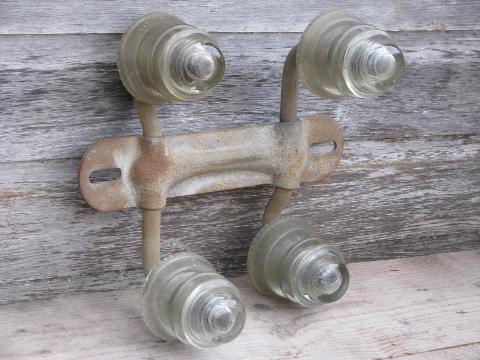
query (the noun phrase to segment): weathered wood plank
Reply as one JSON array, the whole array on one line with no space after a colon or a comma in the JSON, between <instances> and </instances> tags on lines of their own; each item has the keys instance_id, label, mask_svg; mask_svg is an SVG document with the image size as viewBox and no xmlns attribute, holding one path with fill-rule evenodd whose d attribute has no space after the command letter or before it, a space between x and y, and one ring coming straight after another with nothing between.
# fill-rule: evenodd
<instances>
[{"instance_id":1,"label":"weathered wood plank","mask_svg":"<svg viewBox=\"0 0 480 360\"><path fill-rule=\"evenodd\" d=\"M0 162L41 159L79 157L89 145L104 137L122 136L141 133L131 99L121 84L116 69L118 35L66 35L62 36L3 36L0 42L0 121L2 125L0 136ZM400 85L385 95L373 101L357 99L326 101L302 91L299 114L326 113L339 120L348 138L387 138L480 133L478 97L480 90L480 40L478 32L456 32L434 33L418 32L393 34L405 50L408 66L405 77ZM298 39L299 34L220 34L219 38L227 60L226 76L221 85L208 97L195 103L177 103L160 108L167 134L252 123L265 123L275 121L278 116L281 72L285 56Z\"/></svg>"},{"instance_id":2,"label":"weathered wood plank","mask_svg":"<svg viewBox=\"0 0 480 360\"><path fill-rule=\"evenodd\" d=\"M290 204L287 214L303 217L318 229L321 235L339 244L351 261L363 261L480 248L480 136L460 136L429 139L411 139L384 141L353 141L348 143L345 156L338 171L327 184L304 185ZM137 209L108 213L99 213L88 207L81 198L77 184L78 159L0 164L0 302L49 296L59 293L118 288L142 282L140 217ZM234 191L172 199L168 201L163 217L162 250L165 255L178 251L190 250L208 256L222 272L232 275L244 273L248 247L260 225L261 213L271 191L271 187L258 187Z\"/></svg>"},{"instance_id":3,"label":"weathered wood plank","mask_svg":"<svg viewBox=\"0 0 480 360\"><path fill-rule=\"evenodd\" d=\"M82 1L38 0L33 3L27 0L3 0L0 9L0 34L71 33L122 33L136 18L155 11L165 11L177 15L187 22L210 31L233 32L301 32L315 16L333 10L343 10L367 20L379 27L391 30L447 30L458 29L462 30L479 29L480 4L476 1L462 0L458 1L440 0L433 1L423 0L338 0L334 2L325 0L309 0L243 1L215 0L206 2L190 1L145 0L132 2L127 0L115 1L100 1L88 0Z\"/></svg>"},{"instance_id":4,"label":"weathered wood plank","mask_svg":"<svg viewBox=\"0 0 480 360\"><path fill-rule=\"evenodd\" d=\"M476 342L468 344L464 344L452 347L448 347L434 350L430 350L423 352L399 357L395 357L396 360L450 360L454 359L465 360L478 360L480 357L480 342Z\"/></svg>"},{"instance_id":5,"label":"weathered wood plank","mask_svg":"<svg viewBox=\"0 0 480 360\"><path fill-rule=\"evenodd\" d=\"M157 342L147 331L142 321L140 291L136 289L81 295L34 302L0 306L0 342L4 345L0 359L97 359L148 359L152 358L199 359L316 359L320 353L325 358L340 359L389 359L418 354L415 359L424 359L435 352L438 360L443 349L454 349L466 344L478 344L480 340L480 289L478 275L480 271L480 252L476 251L397 260L382 261L350 265L351 283L349 290L339 302L316 308L300 308L289 303L271 299L257 293L246 277L234 279L246 304L247 320L245 329L235 341L214 349L204 350L193 349L179 343ZM478 359L477 346L471 345L463 350L461 359Z\"/></svg>"}]
</instances>

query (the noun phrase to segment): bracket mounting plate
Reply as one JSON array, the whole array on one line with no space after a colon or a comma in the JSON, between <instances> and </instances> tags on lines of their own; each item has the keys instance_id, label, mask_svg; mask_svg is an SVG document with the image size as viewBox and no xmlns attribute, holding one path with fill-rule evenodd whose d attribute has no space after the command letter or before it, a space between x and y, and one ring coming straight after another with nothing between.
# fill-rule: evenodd
<instances>
[{"instance_id":1,"label":"bracket mounting plate","mask_svg":"<svg viewBox=\"0 0 480 360\"><path fill-rule=\"evenodd\" d=\"M80 169L80 189L88 204L100 211L109 211L132 207L139 207L149 209L159 209L165 206L166 198L241 188L263 184L272 184L285 189L297 189L301 182L311 182L327 179L335 170L343 153L343 136L340 128L333 119L320 115L313 115L291 122L284 122L261 126L257 125L155 138L145 136L103 139L95 144L84 154ZM121 169L121 175L118 179L96 183L90 182L90 176L94 171L116 168ZM310 146L333 141L333 149L325 154L316 155L311 152Z\"/></svg>"}]
</instances>

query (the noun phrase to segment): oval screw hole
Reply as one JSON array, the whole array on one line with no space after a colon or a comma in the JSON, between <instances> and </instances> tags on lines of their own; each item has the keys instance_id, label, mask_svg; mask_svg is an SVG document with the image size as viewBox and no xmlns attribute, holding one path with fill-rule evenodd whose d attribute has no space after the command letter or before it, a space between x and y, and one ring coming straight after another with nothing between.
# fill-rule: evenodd
<instances>
[{"instance_id":1,"label":"oval screw hole","mask_svg":"<svg viewBox=\"0 0 480 360\"><path fill-rule=\"evenodd\" d=\"M310 148L310 153L315 156L321 156L327 154L327 153L335 151L337 144L333 141L327 141L327 142L316 144L312 144Z\"/></svg>"},{"instance_id":2,"label":"oval screw hole","mask_svg":"<svg viewBox=\"0 0 480 360\"><path fill-rule=\"evenodd\" d=\"M116 180L117 179L121 177L121 170L118 168L109 168L111 169L106 169L98 170L94 171L90 174L89 179L91 183L97 183Z\"/></svg>"}]
</instances>

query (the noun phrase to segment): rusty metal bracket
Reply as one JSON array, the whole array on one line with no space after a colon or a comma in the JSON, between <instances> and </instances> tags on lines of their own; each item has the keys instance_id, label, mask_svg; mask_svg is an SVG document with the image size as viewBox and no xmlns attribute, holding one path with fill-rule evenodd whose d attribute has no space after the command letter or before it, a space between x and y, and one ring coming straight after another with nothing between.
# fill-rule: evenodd
<instances>
[{"instance_id":1,"label":"rusty metal bracket","mask_svg":"<svg viewBox=\"0 0 480 360\"><path fill-rule=\"evenodd\" d=\"M136 99L137 112L143 128L144 136L105 139L98 142L85 153L81 163L79 175L80 190L88 204L100 211L109 211L132 207L141 207L143 212L143 260L146 275L160 259L160 237L161 209L166 205L166 198L241 188L263 184L273 184L276 188L266 207L263 218L264 224L279 216L293 192L301 183L325 180L335 171L342 155L344 142L341 130L337 123L327 116L317 115L297 119L298 87L299 79L296 60L297 48L293 47L285 62L282 84L280 123L265 125L257 125L164 137L154 104L144 103ZM102 182L91 182L91 175L97 171L114 168L121 169L120 178ZM312 146L327 142L334 145L329 152L319 155L312 152ZM124 85L128 85L124 78L128 70L122 69ZM132 37L125 36L124 45ZM137 31L138 26L133 26L133 31Z\"/></svg>"},{"instance_id":2,"label":"rusty metal bracket","mask_svg":"<svg viewBox=\"0 0 480 360\"><path fill-rule=\"evenodd\" d=\"M288 122L262 126L245 126L237 128L187 134L168 137L132 137L104 139L98 142L85 153L82 161L80 173L80 189L86 201L97 210L108 211L131 207L139 207L147 209L160 209L165 206L166 198L234 189L263 184L272 184L285 189L297 189L301 182L319 181L327 178L333 173L341 157L343 146L343 138L339 128L335 121L327 117L318 115L304 118L294 122ZM121 171L120 178L110 181L95 183L90 183L90 175L95 171L119 167ZM311 153L310 146L330 141L336 144L332 151L320 156Z\"/></svg>"},{"instance_id":3,"label":"rusty metal bracket","mask_svg":"<svg viewBox=\"0 0 480 360\"><path fill-rule=\"evenodd\" d=\"M87 203L99 211L109 211L138 206L143 209L143 256L146 274L156 264L160 256L160 235L161 209L165 206L166 198L242 188L263 184L275 185L276 189L265 209L263 223L278 217L293 192L301 183L325 180L334 172L342 156L344 142L341 129L335 121L327 116L317 115L297 119L298 77L295 58L297 53L295 47L287 58L284 69L280 123L262 126L258 125L178 135L169 137L163 136L154 105L137 102L137 110L145 136L103 139L91 147L83 156L79 174L80 189ZM119 168L122 176L114 180L92 183L91 176L95 171ZM311 146L327 142L333 144L331 151L322 155L315 155L311 150Z\"/></svg>"}]
</instances>

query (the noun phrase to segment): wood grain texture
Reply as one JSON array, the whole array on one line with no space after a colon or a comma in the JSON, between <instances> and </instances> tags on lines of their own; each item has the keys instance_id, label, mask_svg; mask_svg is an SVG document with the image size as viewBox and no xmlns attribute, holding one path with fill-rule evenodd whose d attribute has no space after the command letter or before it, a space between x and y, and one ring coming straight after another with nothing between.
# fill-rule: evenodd
<instances>
[{"instance_id":1,"label":"wood grain texture","mask_svg":"<svg viewBox=\"0 0 480 360\"><path fill-rule=\"evenodd\" d=\"M338 0L334 2L325 0L231 1L233 0L193 1L143 0L134 2L126 0L116 1L112 0L102 1L88 0L82 1L38 0L33 4L27 0L2 0L0 7L0 34L75 33L123 33L129 25L139 17L155 11L165 11L180 17L188 23L210 31L233 32L302 32L310 21L317 15L334 10L343 10L358 16L379 27L391 30L459 30L479 29L478 16L480 12L480 5L477 1L461 0L456 1L442 0L431 1L425 0Z\"/></svg>"},{"instance_id":2,"label":"wood grain texture","mask_svg":"<svg viewBox=\"0 0 480 360\"><path fill-rule=\"evenodd\" d=\"M232 342L213 349L199 350L177 343L157 342L148 332L142 321L140 291L136 289L72 296L49 300L0 306L0 341L3 346L0 352L0 359L87 359L104 360L173 358L178 359L283 359L313 359L319 357L342 360L351 359L453 359L452 354L461 354L461 359L478 359L478 346L480 339L480 252L476 251L350 265L351 285L345 296L336 303L314 308L301 308L289 303L271 299L256 293L246 276L233 280L240 290L246 306L247 316L246 326L240 336Z\"/></svg>"},{"instance_id":3,"label":"wood grain texture","mask_svg":"<svg viewBox=\"0 0 480 360\"><path fill-rule=\"evenodd\" d=\"M140 126L130 97L120 82L116 68L118 35L57 35L51 36L8 36L0 38L0 120L2 127L0 134L0 161L28 161L38 159L79 158L89 145L102 138L140 134ZM434 33L416 32L393 34L405 52L408 67L400 85L376 100L348 99L337 101L322 100L303 90L300 101L300 114L327 113L339 121L344 129L347 138L372 139L480 133L478 97L480 90L480 39L478 32L456 32ZM219 34L219 39L227 61L226 77L219 87L203 100L193 103L177 103L158 108L167 134L237 126L243 124L274 122L278 118L282 65L289 50L298 40L299 34Z\"/></svg>"},{"instance_id":4,"label":"wood grain texture","mask_svg":"<svg viewBox=\"0 0 480 360\"><path fill-rule=\"evenodd\" d=\"M337 243L351 261L364 261L480 248L480 136L454 136L426 139L402 139L382 141L352 141L347 144L345 156L338 171L328 183L303 185L288 207L287 214L303 217L318 229L322 237ZM52 160L43 162L0 163L0 230L2 237L0 256L0 302L6 302L52 296L60 293L121 288L142 282L140 217L137 209L102 214L88 207L81 198L77 185L78 160ZM243 274L246 269L246 256L250 243L260 226L261 215L272 188L265 186L211 194L169 199L163 216L162 251L164 255L186 250L195 251L213 261L219 270L230 275Z\"/></svg>"},{"instance_id":5,"label":"wood grain texture","mask_svg":"<svg viewBox=\"0 0 480 360\"><path fill-rule=\"evenodd\" d=\"M324 236L335 240L353 262L479 248L480 244L479 110L480 76L479 1L376 0L301 1L281 0L276 2L200 1L49 1L0 1L0 259L0 302L35 299L60 294L138 286L142 282L139 211L133 209L104 215L85 206L77 187L78 160L89 145L102 138L141 134L132 100L121 84L116 69L117 51L120 35L137 17L155 10L167 10L198 26L216 33L228 63L225 79L212 94L199 102L172 104L159 109L167 135L193 131L277 121L283 60L310 20L316 15L334 8L347 10L382 28L397 31L392 34L405 52L408 69L400 85L375 101L356 100L326 101L301 91L300 114L327 113L340 122L350 142L342 166L330 183L304 186L294 199L286 213L306 217ZM180 250L194 250L210 258L221 271L232 276L244 273L247 248L259 227L261 214L272 188L257 188L169 200L164 216L163 247L165 255Z\"/></svg>"},{"instance_id":6,"label":"wood grain texture","mask_svg":"<svg viewBox=\"0 0 480 360\"><path fill-rule=\"evenodd\" d=\"M430 350L414 354L397 357L394 358L397 360L450 360L454 359L463 360L480 360L480 342L474 342L476 343L464 344L456 346L440 348L441 349Z\"/></svg>"}]
</instances>

